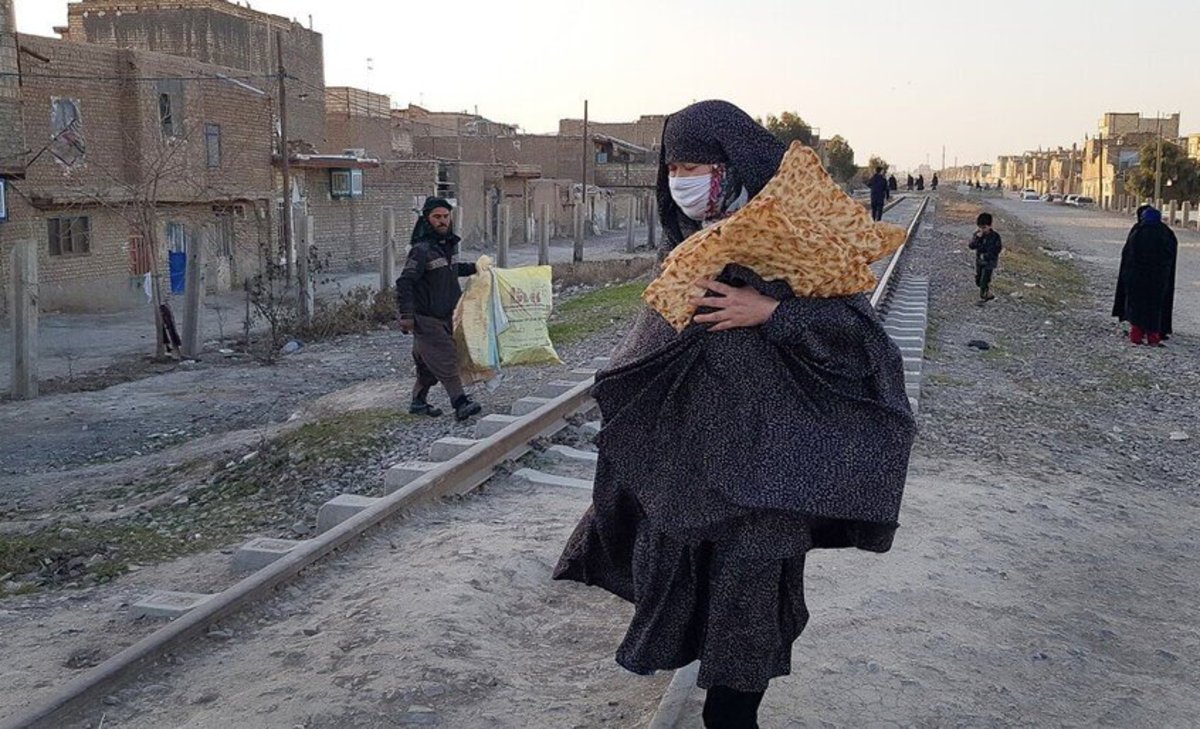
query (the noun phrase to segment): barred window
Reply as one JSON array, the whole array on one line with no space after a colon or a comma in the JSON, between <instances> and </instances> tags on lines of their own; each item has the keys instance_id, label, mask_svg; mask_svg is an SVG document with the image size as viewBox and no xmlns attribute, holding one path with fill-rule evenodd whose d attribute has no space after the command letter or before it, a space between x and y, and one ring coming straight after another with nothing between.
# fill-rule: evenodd
<instances>
[{"instance_id":1,"label":"barred window","mask_svg":"<svg viewBox=\"0 0 1200 729\"><path fill-rule=\"evenodd\" d=\"M87 216L51 218L47 220L49 252L50 256L73 256L88 255L90 251L90 220Z\"/></svg>"},{"instance_id":2,"label":"barred window","mask_svg":"<svg viewBox=\"0 0 1200 729\"><path fill-rule=\"evenodd\" d=\"M205 139L207 162L208 168L221 168L221 128L219 124L210 124L205 125Z\"/></svg>"}]
</instances>

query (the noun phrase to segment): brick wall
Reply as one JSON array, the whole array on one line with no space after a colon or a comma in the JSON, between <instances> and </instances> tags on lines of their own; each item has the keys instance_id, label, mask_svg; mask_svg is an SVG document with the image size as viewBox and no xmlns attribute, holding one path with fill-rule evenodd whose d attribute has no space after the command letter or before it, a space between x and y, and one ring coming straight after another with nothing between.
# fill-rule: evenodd
<instances>
[{"instance_id":1,"label":"brick wall","mask_svg":"<svg viewBox=\"0 0 1200 729\"><path fill-rule=\"evenodd\" d=\"M25 143L21 114L19 81L14 75L18 70L18 63L13 0L0 0L0 173L6 171L19 172L23 166Z\"/></svg>"},{"instance_id":2,"label":"brick wall","mask_svg":"<svg viewBox=\"0 0 1200 729\"><path fill-rule=\"evenodd\" d=\"M389 97L351 88L339 87L326 89L326 143L323 150L334 155L348 149L364 149L369 157L377 159L392 159L393 136Z\"/></svg>"},{"instance_id":3,"label":"brick wall","mask_svg":"<svg viewBox=\"0 0 1200 729\"><path fill-rule=\"evenodd\" d=\"M70 148L52 144L28 167L26 179L10 181L11 222L0 225L0 259L6 259L15 241L33 238L41 251L42 302L46 308L104 310L138 302L140 282L131 282L129 245L133 226L146 218L137 214L140 202L156 199L157 233L161 237L167 218L178 219L192 229L222 221L216 212L234 210L233 223L224 227L231 242L212 251L210 287L237 287L242 277L256 271L261 230L271 231L265 220L266 201L275 197L270 158L272 141L270 104L265 98L212 77L233 71L182 58L22 35L21 46L30 50L23 59L22 99L25 134L41 150L53 136L52 107L55 99L71 99L77 104L84 155L69 165L54 155ZM90 219L90 253L79 257L49 256L46 218L84 214ZM179 127L173 139L165 139L158 111L159 83L130 80L146 78L181 78L178 95ZM210 167L205 134L207 124L219 126L220 167ZM157 249L164 273L167 252Z\"/></svg>"},{"instance_id":4,"label":"brick wall","mask_svg":"<svg viewBox=\"0 0 1200 729\"><path fill-rule=\"evenodd\" d=\"M227 67L256 76L246 81L261 88L272 88L276 72L277 54L274 38L276 32L282 34L285 66L289 74L297 79L288 85L289 137L322 147L325 141L323 39L321 35L285 18L255 11L221 0L171 0L167 2L131 2L124 0L85 0L69 5L69 37L76 42L152 51L188 58L203 63Z\"/></svg>"},{"instance_id":5,"label":"brick wall","mask_svg":"<svg viewBox=\"0 0 1200 729\"><path fill-rule=\"evenodd\" d=\"M382 211L387 205L394 208L397 221L398 257L403 256L410 233L416 221L417 213L413 209L414 197L423 198L434 193L437 181L437 163L430 161L388 161L381 168L364 171L364 194L362 198L334 200L330 193L330 176L328 170L306 170L302 177L309 212L314 218L314 245L320 258L328 263L328 271L369 270L379 266L382 231Z\"/></svg>"},{"instance_id":6,"label":"brick wall","mask_svg":"<svg viewBox=\"0 0 1200 729\"><path fill-rule=\"evenodd\" d=\"M589 132L607 135L650 149L657 149L661 141L663 127L666 119L666 115L649 115L640 117L636 122L610 123L589 120ZM583 132L583 119L561 119L559 126L559 135L581 137Z\"/></svg>"}]
</instances>

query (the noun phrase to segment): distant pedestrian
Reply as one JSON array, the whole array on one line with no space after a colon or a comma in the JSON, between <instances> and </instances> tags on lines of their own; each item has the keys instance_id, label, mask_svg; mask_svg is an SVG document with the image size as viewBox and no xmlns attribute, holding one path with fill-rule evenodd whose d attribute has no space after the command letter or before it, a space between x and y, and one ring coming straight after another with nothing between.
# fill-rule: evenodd
<instances>
[{"instance_id":1,"label":"distant pedestrian","mask_svg":"<svg viewBox=\"0 0 1200 729\"><path fill-rule=\"evenodd\" d=\"M925 181L922 173L921 175L918 175L916 183L916 189L919 191L923 191L925 187Z\"/></svg>"},{"instance_id":2,"label":"distant pedestrian","mask_svg":"<svg viewBox=\"0 0 1200 729\"><path fill-rule=\"evenodd\" d=\"M889 176L888 183L889 191L893 192L898 191L898 183L896 178L894 174Z\"/></svg>"},{"instance_id":3,"label":"distant pedestrian","mask_svg":"<svg viewBox=\"0 0 1200 729\"><path fill-rule=\"evenodd\" d=\"M907 177L906 190L911 192L914 188L914 178L910 173Z\"/></svg>"},{"instance_id":4,"label":"distant pedestrian","mask_svg":"<svg viewBox=\"0 0 1200 729\"><path fill-rule=\"evenodd\" d=\"M931 190L935 192L938 188L939 182L939 177L936 173L932 176L931 183Z\"/></svg>"},{"instance_id":5,"label":"distant pedestrian","mask_svg":"<svg viewBox=\"0 0 1200 729\"><path fill-rule=\"evenodd\" d=\"M476 274L476 264L458 262L457 256L460 239L452 230L452 205L445 199L430 196L426 201L413 231L406 264L395 285L400 331L414 336L412 351L416 367L416 378L409 413L416 415L440 416L443 411L428 404L429 389L440 382L448 394L457 419L461 421L481 413L481 406L471 400L465 392L459 372L458 355L453 333L453 314L462 294L458 278Z\"/></svg>"},{"instance_id":6,"label":"distant pedestrian","mask_svg":"<svg viewBox=\"0 0 1200 729\"><path fill-rule=\"evenodd\" d=\"M869 179L868 186L870 190L871 213L873 221L881 221L886 200L890 197L889 185L883 174L885 168L881 167L877 167L874 175Z\"/></svg>"},{"instance_id":7,"label":"distant pedestrian","mask_svg":"<svg viewBox=\"0 0 1200 729\"><path fill-rule=\"evenodd\" d=\"M970 249L976 251L976 271L975 280L980 292L980 302L986 302L995 298L990 289L993 274L998 265L999 256L1002 250L1002 242L1000 236L992 229L993 219L992 215L988 213L981 213L977 218L977 230L974 234L969 244Z\"/></svg>"},{"instance_id":8,"label":"distant pedestrian","mask_svg":"<svg viewBox=\"0 0 1200 729\"><path fill-rule=\"evenodd\" d=\"M1175 234L1162 220L1161 213L1150 205L1143 205L1138 208L1138 220L1130 231L1123 249L1112 315L1130 323L1130 338L1132 343L1157 346L1171 334L1178 243Z\"/></svg>"}]
</instances>

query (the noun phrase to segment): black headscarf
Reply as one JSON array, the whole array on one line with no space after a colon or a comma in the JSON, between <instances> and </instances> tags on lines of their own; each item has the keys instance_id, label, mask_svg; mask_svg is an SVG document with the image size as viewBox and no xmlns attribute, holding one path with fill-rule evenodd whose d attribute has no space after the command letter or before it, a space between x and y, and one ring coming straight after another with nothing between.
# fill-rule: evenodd
<instances>
[{"instance_id":1,"label":"black headscarf","mask_svg":"<svg viewBox=\"0 0 1200 729\"><path fill-rule=\"evenodd\" d=\"M741 109L726 101L710 100L693 104L668 117L664 126L656 193L659 213L665 235L665 254L699 229L699 224L687 217L674 201L670 194L668 165L673 163L726 164L728 175L741 182L730 187L731 193L735 198L743 185L751 199L759 193L776 173L786 151L786 146Z\"/></svg>"},{"instance_id":2,"label":"black headscarf","mask_svg":"<svg viewBox=\"0 0 1200 729\"><path fill-rule=\"evenodd\" d=\"M452 212L453 206L449 201L440 197L431 196L426 198L421 214L414 227L411 238L411 244L423 240L436 240L440 241L453 240L457 243L457 238L454 234L452 225L449 233L445 236L439 235L427 218L435 209L443 208Z\"/></svg>"}]
</instances>

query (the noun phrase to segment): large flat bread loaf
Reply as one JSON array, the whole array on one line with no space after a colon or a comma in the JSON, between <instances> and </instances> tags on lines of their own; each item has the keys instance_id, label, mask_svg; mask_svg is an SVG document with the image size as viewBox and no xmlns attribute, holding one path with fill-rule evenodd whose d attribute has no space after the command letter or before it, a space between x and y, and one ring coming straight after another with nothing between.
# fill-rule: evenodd
<instances>
[{"instance_id":1,"label":"large flat bread loaf","mask_svg":"<svg viewBox=\"0 0 1200 729\"><path fill-rule=\"evenodd\" d=\"M871 291L877 282L868 264L894 252L903 244L906 232L897 226L872 221L864 206L850 198L822 167L816 153L797 141L787 152L776 176L750 203L726 219L691 236L668 255L662 273L647 289L643 298L679 331L688 325L694 312L687 301L696 293L695 281L716 276L730 263L743 264L767 280L786 280L798 297L833 297Z\"/></svg>"}]
</instances>

